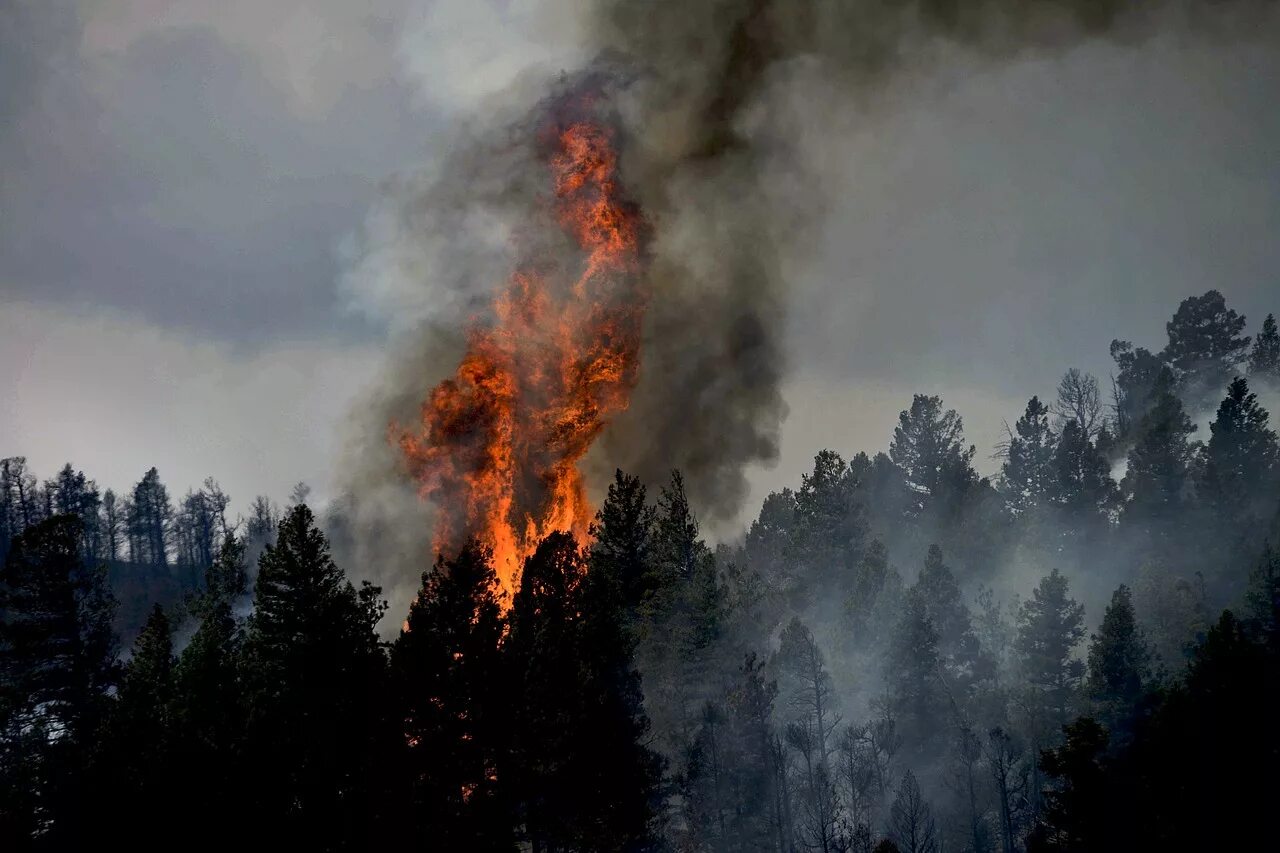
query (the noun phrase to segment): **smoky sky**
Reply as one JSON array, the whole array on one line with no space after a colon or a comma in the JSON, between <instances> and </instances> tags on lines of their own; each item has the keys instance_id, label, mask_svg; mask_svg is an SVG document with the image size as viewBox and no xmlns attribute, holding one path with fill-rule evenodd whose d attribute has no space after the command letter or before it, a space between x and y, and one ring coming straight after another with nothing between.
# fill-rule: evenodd
<instances>
[{"instance_id":1,"label":"smoky sky","mask_svg":"<svg viewBox=\"0 0 1280 853\"><path fill-rule=\"evenodd\" d=\"M44 474L68 458L107 485L125 487L153 463L179 492L212 473L240 500L262 490L282 499L295 479L326 485L338 447L352 440L349 414L403 329L430 312L430 285L352 272L390 183L431 161L513 81L526 86L582 59L569 2L338 3L18 2L0 12L0 317L0 453L27 455ZM1133 43L1094 40L996 63L956 51L900 76L864 106L817 117L795 86L769 108L796 121L793 148L821 167L824 209L786 258L784 419L778 467L751 471L747 513L766 489L792 482L819 448L881 450L913 390L940 393L964 415L970 436L986 452L1032 393L1049 394L1060 372L1073 364L1106 377L1106 343L1119 336L1156 349L1178 300L1216 287L1256 328L1265 312L1280 309L1280 114L1273 108L1280 72L1273 27L1247 42L1190 37L1186 28ZM792 199L807 187L775 187Z\"/></svg>"}]
</instances>

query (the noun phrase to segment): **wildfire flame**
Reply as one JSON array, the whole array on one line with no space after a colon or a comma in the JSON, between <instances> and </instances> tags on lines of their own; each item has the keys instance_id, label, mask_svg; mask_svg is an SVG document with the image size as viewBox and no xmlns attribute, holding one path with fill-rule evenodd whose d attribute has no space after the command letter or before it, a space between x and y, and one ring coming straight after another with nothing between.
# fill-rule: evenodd
<instances>
[{"instance_id":1,"label":"wildfire flame","mask_svg":"<svg viewBox=\"0 0 1280 853\"><path fill-rule=\"evenodd\" d=\"M567 530L585 538L592 515L578 463L612 417L627 407L639 364L641 325L647 301L641 277L643 223L638 209L620 193L613 130L579 108L577 116L553 121L546 131L545 161L551 188L547 206L571 246L571 252L537 252L523 260L493 301L491 315L471 321L466 350L453 376L433 388L421 408L421 424L411 431L393 425L391 433L423 495L439 509L432 548L438 553L458 548L466 537L475 536L493 549L495 571L506 593L515 593L523 562L550 531Z\"/></svg>"}]
</instances>

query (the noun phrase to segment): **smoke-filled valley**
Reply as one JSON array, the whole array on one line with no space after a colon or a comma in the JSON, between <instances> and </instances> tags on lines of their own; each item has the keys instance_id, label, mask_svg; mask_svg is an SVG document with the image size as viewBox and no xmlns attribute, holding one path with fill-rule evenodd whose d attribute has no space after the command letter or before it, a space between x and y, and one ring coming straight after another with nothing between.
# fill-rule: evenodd
<instances>
[{"instance_id":1,"label":"smoke-filled valley","mask_svg":"<svg viewBox=\"0 0 1280 853\"><path fill-rule=\"evenodd\" d=\"M1167 64L1240 60L1225 80L1269 80L1280 31L1267 2L842 2L553 0L504 10L498 20L541 19L552 58L474 96L434 138L431 162L394 173L341 249L340 292L385 325L343 423L304 426L337 433L319 494L300 481L289 496L229 494L214 476L180 494L151 466L136 483L99 481L91 464L36 471L26 432L0 461L0 836L6 849L266 845L300 849L906 853L1270 848L1268 809L1280 793L1280 442L1269 416L1280 409L1280 287L1256 244L1269 191L1248 185L1204 201L1221 230L1196 236L1197 286L1163 301L1136 281L1131 293L1096 286L1145 265L1153 277L1171 263L1137 219L1112 235L1111 253L1081 258L1074 237L1131 209L1094 183L1076 199L1008 204L1062 226L1049 247L1020 232L969 245L902 246L942 221L975 218L961 201L1036 171L1015 161L988 170L924 215L931 196L877 220L851 201L863 186L911 194L935 179L926 151L950 150L952 139L885 141L881 133L928 134L938 103L1024 97L1001 74L1042 75L1144 51ZM1022 309L1076 279L1089 328L1013 327ZM971 320L963 306L986 284L946 274L992 247L1010 309ZM920 391L893 397L882 435L841 431L841 405L887 408L872 389L889 376ZM1105 140L1133 98L1091 91L1069 113ZM1159 153L1125 153L1155 199L1131 203L1158 220ZM285 367L267 375L283 400L306 375ZM1040 145L1053 152L1079 128L1040 127ZM1267 147L1270 115L1237 117ZM1144 319L1136 331L1110 319L1132 301ZM1027 365L1063 353L1053 382ZM923 256L920 265L877 266L891 253ZM1100 149L1062 166L1088 175ZM233 383L214 380L205 394L215 404ZM1192 91L1188 104L1239 94Z\"/></svg>"}]
</instances>

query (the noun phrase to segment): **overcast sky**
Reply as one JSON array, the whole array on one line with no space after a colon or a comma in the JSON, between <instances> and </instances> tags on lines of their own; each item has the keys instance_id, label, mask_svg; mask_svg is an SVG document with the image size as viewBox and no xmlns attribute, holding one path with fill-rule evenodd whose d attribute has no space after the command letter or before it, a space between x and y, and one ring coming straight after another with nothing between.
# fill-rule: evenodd
<instances>
[{"instance_id":1,"label":"overcast sky","mask_svg":"<svg viewBox=\"0 0 1280 853\"><path fill-rule=\"evenodd\" d=\"M178 494L212 474L243 504L257 491L283 500L295 480L306 480L327 496L346 411L378 370L395 319L345 275L350 252L385 180L430 161L453 126L518 75L550 73L578 57L557 0L376 0L220 0L0 0L0 455L25 454L42 476L69 460L105 485L126 489L152 464ZM759 492L796 479L816 449L881 450L913 390L940 393L963 414L983 457L1032 393L1049 394L1060 372L1073 364L1106 376L1108 341L1121 336L1158 349L1165 321L1183 297L1217 287L1257 327L1266 312L1280 310L1280 50L1266 37L1251 45L1215 45L1163 38L1135 48L1096 44L997 68L960 60L900 81L884 107L837 124L847 143L829 172L842 191L813 247L794 269L792 368L781 466L755 475Z\"/></svg>"}]
</instances>

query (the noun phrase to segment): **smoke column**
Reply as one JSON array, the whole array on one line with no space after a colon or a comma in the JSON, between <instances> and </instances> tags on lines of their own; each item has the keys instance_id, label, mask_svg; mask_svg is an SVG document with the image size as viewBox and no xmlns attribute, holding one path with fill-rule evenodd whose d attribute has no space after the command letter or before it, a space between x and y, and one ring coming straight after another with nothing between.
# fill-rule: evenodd
<instances>
[{"instance_id":1,"label":"smoke column","mask_svg":"<svg viewBox=\"0 0 1280 853\"><path fill-rule=\"evenodd\" d=\"M610 423L583 462L589 491L597 491L615 466L660 483L672 467L683 470L695 508L712 523L734 519L747 492L746 469L776 459L780 426L787 412L780 389L788 368L784 349L789 273L799 267L831 193L852 190L824 185L824 165L840 152L838 128L876 105L897 75L960 53L988 62L1068 48L1089 37L1136 41L1167 30L1207 38L1247 34L1272 5L1260 2L1125 3L1118 0L1021 0L889 2L885 0L597 0L579 10L591 63L565 75L561 88L573 92L589 77L608 101L616 122L620 181L652 228L644 287L650 298L644 319L638 380L627 409ZM561 92L522 91L519 84L480 121L465 126L436 174L394 187L398 207L385 225L391 235L366 250L359 264L364 278L393 278L428 295L433 306L369 407L371 420L353 438L356 457L348 512L358 530L371 509L384 530L416 515L395 452L386 445L385 424L409 419L429 389L452 370L462 349L460 324L489 299L517 264L509 248L539 202L536 128ZM423 534L374 537L381 554L398 541L413 566L422 566Z\"/></svg>"}]
</instances>

